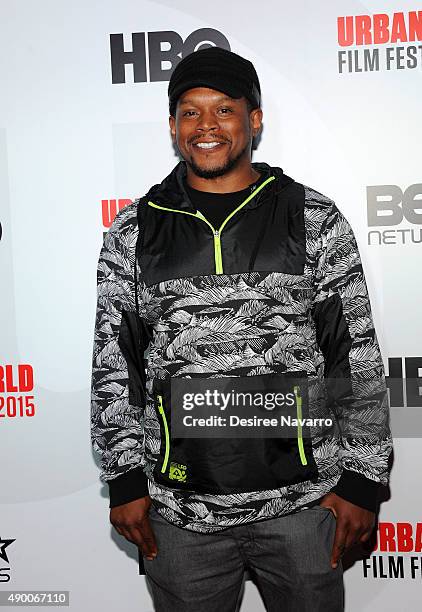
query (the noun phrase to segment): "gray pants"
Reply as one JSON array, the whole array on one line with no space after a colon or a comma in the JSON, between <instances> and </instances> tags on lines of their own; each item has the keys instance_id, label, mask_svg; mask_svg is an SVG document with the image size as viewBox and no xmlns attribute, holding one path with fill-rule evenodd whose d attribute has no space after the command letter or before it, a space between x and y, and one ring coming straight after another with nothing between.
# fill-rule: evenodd
<instances>
[{"instance_id":1,"label":"gray pants","mask_svg":"<svg viewBox=\"0 0 422 612\"><path fill-rule=\"evenodd\" d=\"M150 517L158 548L157 557L152 561L144 560L147 580L153 599L155 612L236 612L244 575L246 568L258 588L268 612L342 612L344 608L343 599L343 574L341 564L335 570L331 568L330 559L335 530L335 518L331 511L318 505L294 514L241 526L237 526L212 534L197 533L171 525L151 506Z\"/></svg>"}]
</instances>

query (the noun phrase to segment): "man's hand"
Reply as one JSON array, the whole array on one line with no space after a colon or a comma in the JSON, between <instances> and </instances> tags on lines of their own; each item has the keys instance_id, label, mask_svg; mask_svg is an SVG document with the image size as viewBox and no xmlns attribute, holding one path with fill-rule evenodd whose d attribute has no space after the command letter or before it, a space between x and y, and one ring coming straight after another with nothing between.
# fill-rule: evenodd
<instances>
[{"instance_id":1,"label":"man's hand","mask_svg":"<svg viewBox=\"0 0 422 612\"><path fill-rule=\"evenodd\" d=\"M148 516L151 500L150 496L146 496L128 503L117 506L111 509L110 514L110 521L120 535L124 536L127 540L135 544L141 549L142 553L149 560L153 560L157 554L157 547L151 525Z\"/></svg>"},{"instance_id":2,"label":"man's hand","mask_svg":"<svg viewBox=\"0 0 422 612\"><path fill-rule=\"evenodd\" d=\"M331 558L331 564L333 568L337 567L339 560L346 550L358 542L364 542L369 539L375 524L375 514L363 508L345 500L334 493L328 493L322 500L320 505L329 509L333 512L337 522L335 536Z\"/></svg>"}]
</instances>

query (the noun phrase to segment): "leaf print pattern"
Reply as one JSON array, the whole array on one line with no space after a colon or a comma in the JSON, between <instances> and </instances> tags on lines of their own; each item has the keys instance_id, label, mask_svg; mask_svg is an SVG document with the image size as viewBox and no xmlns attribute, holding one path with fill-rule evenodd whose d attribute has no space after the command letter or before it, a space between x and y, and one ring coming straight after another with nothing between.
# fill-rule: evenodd
<instances>
[{"instance_id":1,"label":"leaf print pattern","mask_svg":"<svg viewBox=\"0 0 422 612\"><path fill-rule=\"evenodd\" d=\"M146 404L137 406L130 403L128 367L119 347L118 336L123 309L135 312L133 278L138 231L136 213L137 201L120 212L106 236L98 267L98 297L93 362L92 407L92 441L101 458L102 480L111 480L140 465L149 479L149 492L159 513L171 523L192 531L208 533L297 511L332 490L344 469L356 472L374 481L386 484L388 477L387 461L391 450L387 400L378 401L385 390L381 357L373 325L367 290L356 242L349 225L330 199L305 186L306 263L303 276L273 272L257 272L203 276L168 280L146 287L139 270L139 316L151 325L154 331L146 363ZM316 385L310 387L310 408L318 419L327 415L325 404L324 359L316 340L315 324L310 315L313 306L332 297L339 296L352 343L349 358L353 395L335 409L343 428L342 436L330 431L313 436L312 451L320 473L317 479L275 489L223 495L189 493L163 486L154 481L153 471L160 449L160 428L152 396L153 382L171 377L195 377L255 376L305 370Z\"/></svg>"},{"instance_id":2,"label":"leaf print pattern","mask_svg":"<svg viewBox=\"0 0 422 612\"><path fill-rule=\"evenodd\" d=\"M134 252L138 229L133 226L133 218L137 207L133 204L121 211L111 229L106 235L98 266L97 287L97 304L93 358L92 382L91 427L93 448L99 453L101 461L101 480L108 481L145 462L142 407L131 405L129 397L129 375L126 361L119 346L118 337L121 321L122 311L126 309L135 311L133 283Z\"/></svg>"}]
</instances>

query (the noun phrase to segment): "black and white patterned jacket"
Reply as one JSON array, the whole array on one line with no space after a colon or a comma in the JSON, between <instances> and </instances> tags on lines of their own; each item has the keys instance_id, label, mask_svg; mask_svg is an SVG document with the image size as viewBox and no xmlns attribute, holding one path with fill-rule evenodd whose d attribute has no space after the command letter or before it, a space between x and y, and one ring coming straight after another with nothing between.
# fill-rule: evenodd
<instances>
[{"instance_id":1,"label":"black and white patterned jacket","mask_svg":"<svg viewBox=\"0 0 422 612\"><path fill-rule=\"evenodd\" d=\"M193 531L208 532L294 512L331 491L358 505L374 510L379 486L388 482L388 459L392 448L383 367L358 249L351 227L330 199L286 176L281 170L262 163L252 165L262 176L254 191L217 231L192 205L182 184L187 169L181 161L166 179L120 212L106 235L98 264L98 298L93 359L92 394L92 441L101 458L101 479L109 484L112 507L150 494L158 511L172 523ZM290 438L174 438L171 434L171 420L176 414L171 398L175 380L187 388L199 382L245 389L253 376L255 385L281 389L290 379L306 382L306 401L297 416L323 420L327 425L315 427L307 419Z\"/></svg>"}]
</instances>

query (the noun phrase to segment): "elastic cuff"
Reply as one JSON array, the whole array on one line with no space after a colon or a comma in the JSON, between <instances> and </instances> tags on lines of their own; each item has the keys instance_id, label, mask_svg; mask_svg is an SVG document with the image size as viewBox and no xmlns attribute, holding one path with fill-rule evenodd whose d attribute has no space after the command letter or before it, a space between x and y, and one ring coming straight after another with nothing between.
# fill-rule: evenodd
<instances>
[{"instance_id":1,"label":"elastic cuff","mask_svg":"<svg viewBox=\"0 0 422 612\"><path fill-rule=\"evenodd\" d=\"M372 512L376 512L378 492L381 484L365 477L361 474L353 471L344 470L337 484L332 490L333 493L354 504Z\"/></svg>"},{"instance_id":2,"label":"elastic cuff","mask_svg":"<svg viewBox=\"0 0 422 612\"><path fill-rule=\"evenodd\" d=\"M112 480L108 481L110 500L110 508L127 503L146 496L149 495L148 486L148 479L141 466L136 468L132 469Z\"/></svg>"}]
</instances>

